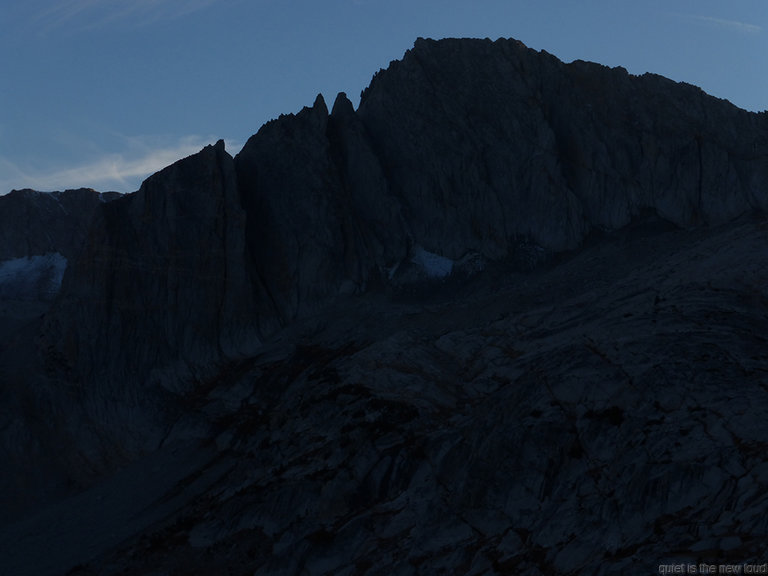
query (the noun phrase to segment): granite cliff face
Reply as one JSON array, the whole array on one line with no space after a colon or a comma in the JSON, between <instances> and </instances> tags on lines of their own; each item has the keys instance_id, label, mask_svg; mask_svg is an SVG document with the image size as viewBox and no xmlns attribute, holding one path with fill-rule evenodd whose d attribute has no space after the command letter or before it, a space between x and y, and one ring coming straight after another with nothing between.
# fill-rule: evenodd
<instances>
[{"instance_id":1,"label":"granite cliff face","mask_svg":"<svg viewBox=\"0 0 768 576\"><path fill-rule=\"evenodd\" d=\"M548 54L535 52L514 41L419 41L405 57L377 75L362 97L358 114L370 134L394 195L402 199L406 221L415 238L427 248L455 259L473 248L489 256L504 257L516 237L523 236L550 250L575 249L591 229L620 229L645 208L653 209L663 218L683 227L722 223L752 209L767 209L765 191L768 180L768 115L747 113L690 85L678 84L657 76L630 77L626 71L584 62L565 64Z\"/></svg>"},{"instance_id":2,"label":"granite cliff face","mask_svg":"<svg viewBox=\"0 0 768 576\"><path fill-rule=\"evenodd\" d=\"M222 141L191 157L179 161L146 180L139 191L103 206L94 219L84 248L67 273L55 308L44 320L41 334L48 369L62 376L85 397L90 416L107 427L120 411L135 412L141 402L150 414L156 407L162 413L169 394L180 395L218 369L217 362L254 353L261 343L254 326L258 311L245 264L245 213L240 205L233 162ZM158 428L147 423L130 432L152 444L160 441ZM155 414L155 425L164 421Z\"/></svg>"},{"instance_id":3,"label":"granite cliff face","mask_svg":"<svg viewBox=\"0 0 768 576\"><path fill-rule=\"evenodd\" d=\"M311 310L328 297L340 292L363 291L372 274L398 265L407 255L408 234L401 217L399 203L389 194L387 181L371 148L362 125L344 96L340 95L330 117L322 96L318 97L312 108L306 108L296 116L283 117L266 125L250 139L235 159L240 190L248 217L248 235L249 255L258 278L262 279L282 321L293 319L300 310Z\"/></svg>"},{"instance_id":4,"label":"granite cliff face","mask_svg":"<svg viewBox=\"0 0 768 576\"><path fill-rule=\"evenodd\" d=\"M23 509L51 484L46 478L53 469L58 469L54 483L61 482L62 469L70 474L75 467L65 452L76 453L83 449L82 436L78 440L70 438L71 426L52 414L51 405L58 404L57 414L68 409L69 403L65 398L49 396L50 383L41 377L40 371L43 361L36 353L36 337L42 316L49 311L60 290L64 272L82 250L92 220L99 207L122 195L115 193L99 193L89 189L44 193L31 190L17 190L0 197L0 407L0 449L6 466L0 476L0 515L10 518L10 509ZM51 449L50 440L58 436L62 442L59 447Z\"/></svg>"},{"instance_id":5,"label":"granite cliff face","mask_svg":"<svg viewBox=\"0 0 768 576\"><path fill-rule=\"evenodd\" d=\"M490 260L506 259L524 245L535 245L550 253L577 248L591 230L617 230L648 209L683 228L724 223L748 211L768 208L767 115L750 114L697 89L656 76L630 77L626 71L583 62L567 65L546 54L533 52L515 41L419 40L403 59L375 76L356 113L344 94L339 95L329 116L321 97L313 107L268 124L247 143L236 159L240 188L252 226L250 248L261 276L282 284L271 290L286 317L348 284L360 288L374 275L409 261L415 246L455 261L478 255Z\"/></svg>"},{"instance_id":6,"label":"granite cliff face","mask_svg":"<svg viewBox=\"0 0 768 576\"><path fill-rule=\"evenodd\" d=\"M424 259L440 262L444 270L513 258L527 251L541 258L578 247L591 230L617 230L648 210L681 227L719 224L751 211L768 209L768 120L765 114L749 114L694 88L653 76L631 77L625 71L582 62L567 65L512 40L419 40L403 59L378 74L363 95L358 112L341 93L330 115L321 96L312 107L269 123L248 141L231 165L224 151L204 152L152 177L135 196L104 208L79 262L68 278L64 299L49 323L82 326L82 336L53 330L48 339L62 362L89 368L99 365L119 379L116 363L127 362L140 381L157 369L176 374L178 355L191 372L257 347L260 339L342 293L363 292L371 280L405 284L430 275ZM226 270L226 279L202 291L194 279L216 278ZM235 325L231 336L222 336L218 327ZM156 334L142 345L134 334ZM102 342L108 333L111 349L85 342Z\"/></svg>"},{"instance_id":7,"label":"granite cliff face","mask_svg":"<svg viewBox=\"0 0 768 576\"><path fill-rule=\"evenodd\" d=\"M768 293L765 211L768 207L768 115L747 113L687 85L583 62L566 64L512 40L419 40L404 57L376 75L357 109L340 93L329 113L324 100L264 125L233 159L218 143L155 174L136 193L97 206L81 250L75 250L52 309L29 327L27 336L3 343L2 449L17 472L0 477L17 516L70 481L85 491L0 530L0 541L28 543L0 549L18 574L44 541L50 553L35 572L53 574L80 564L78 574L187 573L434 574L441 570L475 574L646 573L665 558L758 561L766 549L768 505L761 453L766 444ZM92 478L127 465L99 484ZM124 501L140 502L140 511L125 509ZM87 529L55 531L67 523Z\"/></svg>"}]
</instances>

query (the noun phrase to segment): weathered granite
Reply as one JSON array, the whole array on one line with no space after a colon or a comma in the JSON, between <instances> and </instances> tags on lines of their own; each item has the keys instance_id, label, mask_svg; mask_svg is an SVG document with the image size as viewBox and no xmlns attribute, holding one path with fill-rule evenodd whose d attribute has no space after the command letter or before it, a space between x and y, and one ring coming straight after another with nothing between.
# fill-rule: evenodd
<instances>
[{"instance_id":1,"label":"weathered granite","mask_svg":"<svg viewBox=\"0 0 768 576\"><path fill-rule=\"evenodd\" d=\"M411 51L375 76L356 113L344 94L340 94L329 116L321 96L312 107L269 123L251 138L236 158L239 187L248 216L249 248L254 265L284 323L342 290L361 290L371 279L404 280L423 279L405 269L423 252L457 262L464 260L534 259L578 247L591 230L617 230L648 209L681 227L723 223L749 211L768 209L768 116L745 112L694 87L651 75L632 77L626 71L583 62L564 64L547 53L538 53L513 40L418 40Z\"/></svg>"},{"instance_id":2,"label":"weathered granite","mask_svg":"<svg viewBox=\"0 0 768 576\"><path fill-rule=\"evenodd\" d=\"M765 463L768 357L765 353L768 314L766 224L763 218L745 220L710 231L679 231L650 218L596 241L556 265L525 274L494 267L453 293L396 302L374 293L342 302L282 333L282 345L270 349L237 374L224 375L197 406L207 417L218 455L191 468L154 506L177 498L176 511L99 555L84 547L90 533L101 533L90 525L79 543L68 534L67 567L80 563L78 574L189 573L424 575L431 574L657 574L659 564L701 563L723 564L762 563L768 550L768 489ZM116 511L115 520L101 520L101 531L116 530L147 515ZM115 508L130 490L109 492L107 483L92 494ZM72 524L92 513L70 507ZM22 550L8 556L23 564ZM52 529L39 535L41 546Z\"/></svg>"},{"instance_id":3,"label":"weathered granite","mask_svg":"<svg viewBox=\"0 0 768 576\"><path fill-rule=\"evenodd\" d=\"M358 113L387 172L392 193L402 200L406 221L415 239L427 249L456 259L471 249L493 257L503 257L516 237L522 236L555 251L577 247L590 229L619 229L645 208L653 208L664 218L681 226L722 223L752 209L768 209L768 114L752 114L703 93L700 89L652 75L631 76L623 69L578 61L567 65L547 53L536 52L513 40L419 40L404 58L378 74L363 93Z\"/></svg>"}]
</instances>

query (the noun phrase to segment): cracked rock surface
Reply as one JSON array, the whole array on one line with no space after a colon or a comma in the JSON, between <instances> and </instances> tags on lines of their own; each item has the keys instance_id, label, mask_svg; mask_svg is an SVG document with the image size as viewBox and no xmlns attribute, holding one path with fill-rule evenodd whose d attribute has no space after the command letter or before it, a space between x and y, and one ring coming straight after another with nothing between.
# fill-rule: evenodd
<instances>
[{"instance_id":1,"label":"cracked rock surface","mask_svg":"<svg viewBox=\"0 0 768 576\"><path fill-rule=\"evenodd\" d=\"M195 397L196 420L179 420L166 441L171 445L201 441L208 447L205 462L192 462L180 481L168 484L160 501L177 503L162 519L148 518L137 533L93 557L80 559L71 574L580 574L653 574L660 563L759 562L768 551L767 383L768 286L765 218L750 218L706 232L676 230L654 218L638 222L623 231L592 239L583 250L524 275L494 268L465 283L445 284L430 294L352 297L282 333L270 350L227 369ZM69 513L83 515L95 501ZM131 498L129 491L103 498Z\"/></svg>"}]
</instances>

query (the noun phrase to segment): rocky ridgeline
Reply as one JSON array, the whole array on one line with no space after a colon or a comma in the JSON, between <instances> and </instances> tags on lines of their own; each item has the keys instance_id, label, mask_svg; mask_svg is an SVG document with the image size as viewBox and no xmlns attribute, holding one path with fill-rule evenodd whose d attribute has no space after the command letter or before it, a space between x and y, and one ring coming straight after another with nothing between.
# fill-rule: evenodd
<instances>
[{"instance_id":1,"label":"rocky ridgeline","mask_svg":"<svg viewBox=\"0 0 768 576\"><path fill-rule=\"evenodd\" d=\"M80 250L87 235L91 219L98 206L122 195L114 192L99 193L91 189L81 189L47 193L26 189L12 191L8 194L0 196L0 261L37 256L57 252L68 260L74 258Z\"/></svg>"},{"instance_id":2,"label":"rocky ridgeline","mask_svg":"<svg viewBox=\"0 0 768 576\"><path fill-rule=\"evenodd\" d=\"M419 40L403 59L377 75L364 93L358 112L390 182L390 190L402 201L410 231L429 249L438 249L454 259L471 248L493 256L507 255L512 240L523 235L548 248L559 250L577 247L591 228L616 229L626 225L644 207L654 208L662 217L683 227L724 222L752 208L766 209L768 114L749 114L690 85L676 83L655 75L631 76L625 70L579 61L566 65L550 55L529 50L517 41Z\"/></svg>"},{"instance_id":3,"label":"rocky ridgeline","mask_svg":"<svg viewBox=\"0 0 768 576\"><path fill-rule=\"evenodd\" d=\"M721 224L754 209L768 209L768 115L748 113L692 87L652 75L632 77L626 71L583 62L564 64L549 54L536 52L513 40L419 40L406 56L375 76L356 113L345 95L339 94L330 116L321 96L312 107L265 124L233 161L219 144L153 175L136 194L102 207L86 248L66 279L63 297L46 324L46 340L57 359L76 373L92 372L104 380L146 382L149 373L203 374L213 361L257 350L263 337L341 292L363 292L372 280L395 280L408 268L417 249L458 262L471 259L503 260L528 245L548 254L577 248L590 231L619 229L647 208L681 227Z\"/></svg>"},{"instance_id":4,"label":"rocky ridgeline","mask_svg":"<svg viewBox=\"0 0 768 576\"><path fill-rule=\"evenodd\" d=\"M237 562L259 573L283 573L287 562L313 573L428 574L440 567L485 573L648 572L654 560L683 546L710 556L723 547L757 561L766 522L741 511L740 489L759 510L768 510L756 456L766 445L763 423L766 315L764 225L758 216L768 209L768 115L748 113L688 85L583 62L566 64L512 40L419 40L404 57L376 75L357 109L340 93L329 113L324 100L265 124L233 159L220 142L151 176L136 193L96 206L80 250L74 250L53 307L30 331L2 348L7 406L1 448L18 474L0 475L0 486L13 506L74 472L83 486L105 470L155 448L216 437L211 463L179 464L167 478L187 476L160 504L172 520L101 560L94 573L149 570L142 562L208 565L213 572ZM474 276L442 305L423 300L451 276ZM66 561L85 560L75 543L61 546ZM561 262L545 274L525 272L543 261ZM111 495L119 503L135 487ZM97 536L123 533L112 525ZM106 551L123 541L101 540Z\"/></svg>"},{"instance_id":5,"label":"rocky ridgeline","mask_svg":"<svg viewBox=\"0 0 768 576\"><path fill-rule=\"evenodd\" d=\"M6 334L6 316L17 318L37 314L46 309L58 292L67 262L78 254L83 245L93 215L99 205L118 197L117 193L99 193L89 189L68 190L64 192L41 193L33 190L12 190L8 195L0 196L0 334Z\"/></svg>"}]
</instances>

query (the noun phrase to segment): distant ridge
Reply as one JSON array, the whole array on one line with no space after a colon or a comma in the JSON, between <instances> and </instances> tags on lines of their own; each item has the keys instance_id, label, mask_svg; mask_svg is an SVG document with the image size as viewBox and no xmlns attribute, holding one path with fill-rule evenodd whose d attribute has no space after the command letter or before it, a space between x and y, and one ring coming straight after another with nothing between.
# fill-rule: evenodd
<instances>
[{"instance_id":1,"label":"distant ridge","mask_svg":"<svg viewBox=\"0 0 768 576\"><path fill-rule=\"evenodd\" d=\"M40 255L50 252L58 252L64 255L67 259L74 258L81 248L94 212L99 204L122 196L115 192L99 193L91 189L82 188L60 192L38 192L30 189L14 190L8 194L0 196L0 260L21 257Z\"/></svg>"}]
</instances>

